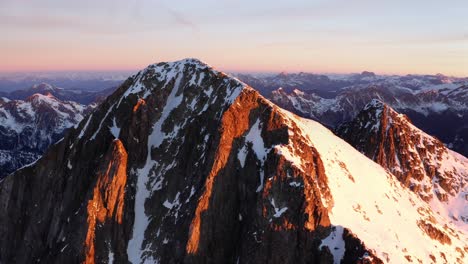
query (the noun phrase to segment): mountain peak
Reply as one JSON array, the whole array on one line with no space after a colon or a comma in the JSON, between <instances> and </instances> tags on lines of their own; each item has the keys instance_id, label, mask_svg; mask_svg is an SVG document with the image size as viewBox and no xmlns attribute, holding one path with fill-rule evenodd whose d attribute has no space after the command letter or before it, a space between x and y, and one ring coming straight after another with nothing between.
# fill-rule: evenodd
<instances>
[{"instance_id":1,"label":"mountain peak","mask_svg":"<svg viewBox=\"0 0 468 264\"><path fill-rule=\"evenodd\" d=\"M367 71L363 71L360 75L363 77L374 77L377 75L373 72Z\"/></svg>"},{"instance_id":2,"label":"mountain peak","mask_svg":"<svg viewBox=\"0 0 468 264\"><path fill-rule=\"evenodd\" d=\"M177 60L175 61L159 62L152 64L151 64L146 68L157 68L161 66L172 68L177 68L190 66L190 65L200 69L206 69L204 68L214 69L210 65L203 61L199 59L195 58L185 58L183 59Z\"/></svg>"},{"instance_id":3,"label":"mountain peak","mask_svg":"<svg viewBox=\"0 0 468 264\"><path fill-rule=\"evenodd\" d=\"M361 122L367 122L368 126L369 124L374 123L373 129L382 124L389 124L387 125L394 124L395 120L399 120L403 122L411 124L411 120L404 114L399 113L390 106L382 101L378 99L372 99L369 103L365 105L358 115Z\"/></svg>"},{"instance_id":4,"label":"mountain peak","mask_svg":"<svg viewBox=\"0 0 468 264\"><path fill-rule=\"evenodd\" d=\"M53 91L57 89L53 86L47 83L39 83L41 84L37 84L33 85L31 89L45 91Z\"/></svg>"},{"instance_id":5,"label":"mountain peak","mask_svg":"<svg viewBox=\"0 0 468 264\"><path fill-rule=\"evenodd\" d=\"M468 213L462 205L464 200L464 194L468 188L468 159L446 148L443 143L414 126L406 116L397 112L387 105L378 100L372 100L353 120L340 126L337 130L337 134L364 154L378 163L395 175L403 185L409 188L424 200L430 202L438 212L453 220L464 228L468 230Z\"/></svg>"},{"instance_id":6,"label":"mountain peak","mask_svg":"<svg viewBox=\"0 0 468 264\"><path fill-rule=\"evenodd\" d=\"M215 69L209 65L197 59L190 58L171 62L163 62L152 64L127 80L128 85L124 85L125 90L119 100L118 105L126 98L131 95L137 95L137 97L144 100L153 93L159 94L162 90L167 89L164 93L170 93L168 100L174 99L181 100L190 100L187 98L178 98L185 90L190 90L191 97L197 97L192 99L199 99L202 93L209 97L213 91L213 83L219 86L220 90L216 91L220 97L224 96L225 102L229 103L233 101L236 97L247 85L237 79ZM196 101L192 101L192 106L196 105Z\"/></svg>"},{"instance_id":7,"label":"mountain peak","mask_svg":"<svg viewBox=\"0 0 468 264\"><path fill-rule=\"evenodd\" d=\"M54 102L61 101L54 96L54 95L49 92L48 92L44 94L38 93L36 93L28 97L25 101L27 102L42 103L46 103L50 104Z\"/></svg>"},{"instance_id":8,"label":"mountain peak","mask_svg":"<svg viewBox=\"0 0 468 264\"><path fill-rule=\"evenodd\" d=\"M290 74L288 73L289 72L284 71L280 72L277 76L279 77L283 77L283 78L288 76Z\"/></svg>"}]
</instances>

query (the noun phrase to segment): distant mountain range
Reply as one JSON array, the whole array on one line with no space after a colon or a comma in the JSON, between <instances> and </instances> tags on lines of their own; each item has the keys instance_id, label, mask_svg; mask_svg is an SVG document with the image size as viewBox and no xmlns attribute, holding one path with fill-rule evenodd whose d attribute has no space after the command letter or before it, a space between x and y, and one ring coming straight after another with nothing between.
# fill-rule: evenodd
<instances>
[{"instance_id":1,"label":"distant mountain range","mask_svg":"<svg viewBox=\"0 0 468 264\"><path fill-rule=\"evenodd\" d=\"M17 90L7 93L3 93L3 97L10 99L17 100L23 100L29 97L34 94L40 94L44 95L51 94L58 99L64 101L73 101L78 103L87 105L90 104L97 103L103 100L114 91L117 87L104 88L106 89L101 88L96 91L90 91L79 89L67 89L51 85L47 83L42 83L33 85L29 88L25 89Z\"/></svg>"},{"instance_id":2,"label":"distant mountain range","mask_svg":"<svg viewBox=\"0 0 468 264\"><path fill-rule=\"evenodd\" d=\"M11 100L4 98L0 98L0 179L10 173L21 167L33 162L42 155L45 150L60 139L68 128L78 124L91 109L84 105L68 101L62 101L58 99L51 94L43 94L37 93L30 96L25 100Z\"/></svg>"},{"instance_id":3,"label":"distant mountain range","mask_svg":"<svg viewBox=\"0 0 468 264\"><path fill-rule=\"evenodd\" d=\"M88 113L116 89L115 87L93 91L60 88L46 83L32 85L29 89L17 90L7 93L3 93L0 98L0 178L1 178L23 166L32 162L39 158L48 147L53 144L61 138L66 130L75 125Z\"/></svg>"},{"instance_id":4,"label":"distant mountain range","mask_svg":"<svg viewBox=\"0 0 468 264\"><path fill-rule=\"evenodd\" d=\"M328 76L302 73L296 74L260 75L237 75L240 79L253 87L258 87L262 94L276 104L301 116L314 119L331 128L335 128L341 124L354 118L365 105L373 99L379 99L398 111L407 115L413 120L414 124L428 133L437 137L450 148L458 152L468 155L468 78L456 78L439 75L378 76L368 71L361 74L336 76Z\"/></svg>"},{"instance_id":5,"label":"distant mountain range","mask_svg":"<svg viewBox=\"0 0 468 264\"><path fill-rule=\"evenodd\" d=\"M300 117L277 106L248 85L194 58L180 61L154 64L130 77L77 125L68 130L61 141L51 146L38 161L6 177L0 185L0 262L7 263L324 263L466 263L468 259L467 184L467 158L448 149L439 141L414 126L407 117L379 100L368 100L362 107L344 108L346 99L338 100L338 95L326 98L311 92L272 90L269 96L303 115L310 114L312 98L318 97L319 106L333 110L322 100L332 100L339 111L350 115L335 131L342 139L316 121ZM374 97L358 89L354 103ZM448 98L458 88L438 91ZM53 100L48 96L39 95L31 101ZM336 116L314 116L336 122ZM378 77L365 72L361 79ZM339 95L353 90L339 88ZM405 103L398 94L398 102ZM452 108L452 100L445 104Z\"/></svg>"},{"instance_id":6,"label":"distant mountain range","mask_svg":"<svg viewBox=\"0 0 468 264\"><path fill-rule=\"evenodd\" d=\"M393 75L377 75L372 72L365 71L360 74L335 74L325 75L309 73L294 73L290 74L286 73L274 74L235 74L236 77L255 86L257 90L269 97L271 92L281 87L288 93L296 89L300 90L307 93L313 93L319 96L327 99L336 97L342 89L365 87L371 85L389 86L412 91L437 90L453 89L468 84L468 78L449 77L441 74L433 75L407 75L403 76Z\"/></svg>"},{"instance_id":7,"label":"distant mountain range","mask_svg":"<svg viewBox=\"0 0 468 264\"><path fill-rule=\"evenodd\" d=\"M447 147L468 156L468 80L464 78L455 78L439 75L378 76L371 72L365 72L354 75L320 75L304 73L294 74L283 73L276 75L236 75L254 87L258 87L262 94L280 106L301 116L314 119L333 129L345 122L351 121L372 98L381 100L397 110L409 116L417 126L432 135L437 136ZM93 107L104 99L114 91L115 87L105 88L101 87L92 92L85 89L68 89L44 83L39 83L24 89L1 93L0 97L16 100L25 100L35 94L52 95L60 101L69 101ZM53 75L55 79L71 79L86 86L89 77L84 75L61 77ZM33 80L39 79L39 76L28 78L18 76L10 81ZM41 151L30 154L28 160L32 160L47 148L43 147ZM19 167L25 162L17 162L9 160L14 163L8 171ZM121 82L122 77L114 76L112 81ZM49 145L55 142L47 141Z\"/></svg>"},{"instance_id":8,"label":"distant mountain range","mask_svg":"<svg viewBox=\"0 0 468 264\"><path fill-rule=\"evenodd\" d=\"M132 72L45 72L43 73L37 72L35 73L0 73L0 92L9 92L17 90L21 90L34 85L42 83L46 83L69 90L94 91L98 91L112 87L115 87L121 84Z\"/></svg>"}]
</instances>

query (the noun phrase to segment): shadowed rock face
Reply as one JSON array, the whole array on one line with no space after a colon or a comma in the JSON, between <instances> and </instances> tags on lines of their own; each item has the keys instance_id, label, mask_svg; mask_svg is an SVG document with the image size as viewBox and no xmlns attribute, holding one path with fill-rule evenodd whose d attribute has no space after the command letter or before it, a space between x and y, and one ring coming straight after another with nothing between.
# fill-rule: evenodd
<instances>
[{"instance_id":1,"label":"shadowed rock face","mask_svg":"<svg viewBox=\"0 0 468 264\"><path fill-rule=\"evenodd\" d=\"M269 102L248 86L196 60L186 59L179 62L154 64L129 79L76 127L71 130L36 163L13 174L0 183L0 237L0 263L29 263L37 261L48 263L129 263L237 263L331 263L343 260L348 263L382 263L381 258L347 227L332 223L332 209L335 205L328 169L338 156L324 156L313 143L317 134L307 132L300 120ZM350 173L342 182L355 178ZM460 242L448 233L454 244ZM382 174L382 182L391 176ZM343 244L333 246L335 239ZM348 170L343 162L341 169Z\"/></svg>"},{"instance_id":2,"label":"shadowed rock face","mask_svg":"<svg viewBox=\"0 0 468 264\"><path fill-rule=\"evenodd\" d=\"M321 158L315 149L306 145L300 133L290 133L298 129L254 90L198 61L188 60L170 64L157 64L128 79L122 86L76 128L67 133L62 141L55 145L34 165L23 169L5 179L0 186L0 235L5 238L0 243L0 261L26 263L36 261L51 263L71 262L104 263L112 259L117 262L158 260L162 263L206 263L311 262L333 263L333 257L327 247L319 247L322 239L330 234L329 206L333 204ZM302 151L291 149L308 162L300 170L277 152L274 145L297 145Z\"/></svg>"}]
</instances>

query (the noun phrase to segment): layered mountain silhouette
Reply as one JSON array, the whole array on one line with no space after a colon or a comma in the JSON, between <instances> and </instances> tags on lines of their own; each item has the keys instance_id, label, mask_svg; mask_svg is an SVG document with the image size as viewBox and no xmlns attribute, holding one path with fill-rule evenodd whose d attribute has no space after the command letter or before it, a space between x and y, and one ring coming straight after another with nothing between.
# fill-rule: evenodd
<instances>
[{"instance_id":1,"label":"layered mountain silhouette","mask_svg":"<svg viewBox=\"0 0 468 264\"><path fill-rule=\"evenodd\" d=\"M11 92L2 96L16 100L24 100L29 97L35 94L52 95L58 99L64 101L71 101L86 105L95 104L100 102L113 92L116 88L115 86L109 88L96 91L92 91L75 89L66 89L62 88L46 83L40 83L34 85L27 89L17 90Z\"/></svg>"},{"instance_id":2,"label":"layered mountain silhouette","mask_svg":"<svg viewBox=\"0 0 468 264\"><path fill-rule=\"evenodd\" d=\"M72 129L37 162L5 178L0 185L0 262L5 263L244 263L445 263L465 263L468 257L467 235L464 222L436 212L424 195L401 184L402 175L394 175L358 151L317 122L299 117L273 104L247 85L195 59L186 59L181 61L153 64L127 80L76 127ZM447 176L439 176L439 183L430 188L440 188L438 199L443 200L444 180Z\"/></svg>"},{"instance_id":3,"label":"layered mountain silhouette","mask_svg":"<svg viewBox=\"0 0 468 264\"><path fill-rule=\"evenodd\" d=\"M401 113L410 117L418 127L430 134L436 136L451 149L467 156L468 152L468 136L466 132L468 128L468 89L464 82L444 83L437 82L433 84L421 77L408 82L401 78L395 79L388 77L381 80L373 80L369 83L363 84L354 84L338 89L327 91L333 95L327 96L322 94L318 91L300 90L294 87L295 82L291 80L292 84L287 88L279 88L268 93L270 99L279 106L303 117L314 119L331 128L335 129L344 122L348 122L355 118L362 108L374 98L384 102ZM413 82L417 84L419 88L411 88ZM281 87L285 83L279 82L277 87Z\"/></svg>"}]
</instances>

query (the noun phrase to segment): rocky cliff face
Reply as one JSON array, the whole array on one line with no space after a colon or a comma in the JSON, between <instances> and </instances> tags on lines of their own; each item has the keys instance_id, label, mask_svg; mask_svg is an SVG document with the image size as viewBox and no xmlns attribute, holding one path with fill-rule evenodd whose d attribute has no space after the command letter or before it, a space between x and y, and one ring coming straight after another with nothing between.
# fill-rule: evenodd
<instances>
[{"instance_id":1,"label":"rocky cliff face","mask_svg":"<svg viewBox=\"0 0 468 264\"><path fill-rule=\"evenodd\" d=\"M389 106L378 100L373 100L360 112L354 120L339 127L336 133L367 156L386 168L398 178L401 183L419 195L423 200L432 201L436 211L446 208L445 212L457 222L468 223L468 213L466 207L468 188L468 159L463 156L448 149L439 140L428 135L414 126L407 116L398 113Z\"/></svg>"},{"instance_id":2,"label":"rocky cliff face","mask_svg":"<svg viewBox=\"0 0 468 264\"><path fill-rule=\"evenodd\" d=\"M76 128L72 129L35 164L10 175L0 183L0 248L0 261L20 263L40 262L53 263L114 263L290 263L372 263L421 261L464 263L468 254L467 233L433 211L424 201L397 183L397 179L316 122L300 118L274 105L245 84L220 72L197 60L188 59L177 62L154 64L129 79ZM414 241L420 242L423 246L414 247Z\"/></svg>"},{"instance_id":3,"label":"rocky cliff face","mask_svg":"<svg viewBox=\"0 0 468 264\"><path fill-rule=\"evenodd\" d=\"M77 103L59 100L50 94L34 94L25 100L9 100L5 98L0 99L0 179L19 168L36 160L50 145L54 143L62 137L65 130L79 123L83 118L86 111L86 107Z\"/></svg>"}]
</instances>

